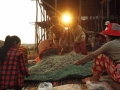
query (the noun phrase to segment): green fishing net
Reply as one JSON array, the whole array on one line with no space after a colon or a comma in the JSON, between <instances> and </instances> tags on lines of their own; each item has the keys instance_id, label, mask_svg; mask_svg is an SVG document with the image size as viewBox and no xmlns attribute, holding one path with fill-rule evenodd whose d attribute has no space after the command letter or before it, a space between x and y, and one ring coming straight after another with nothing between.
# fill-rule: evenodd
<instances>
[{"instance_id":1,"label":"green fishing net","mask_svg":"<svg viewBox=\"0 0 120 90\"><path fill-rule=\"evenodd\" d=\"M36 64L28 64L29 68L29 70L31 74L28 78L25 78L25 80L29 80L42 81L52 81L64 79L69 78L82 78L87 76L92 75L91 69L92 67L93 61L91 61L85 64L84 66L80 65L78 66L74 65L74 62L79 59L85 56L85 55L76 54L76 53L72 51L73 52L71 52L67 54L62 56L58 55L47 56L43 58Z\"/></svg>"}]
</instances>

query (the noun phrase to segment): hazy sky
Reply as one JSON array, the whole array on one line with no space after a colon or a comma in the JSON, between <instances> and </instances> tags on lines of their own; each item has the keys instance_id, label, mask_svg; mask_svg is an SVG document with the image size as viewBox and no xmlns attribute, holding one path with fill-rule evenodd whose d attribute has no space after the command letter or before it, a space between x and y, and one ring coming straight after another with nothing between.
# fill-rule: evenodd
<instances>
[{"instance_id":1,"label":"hazy sky","mask_svg":"<svg viewBox=\"0 0 120 90\"><path fill-rule=\"evenodd\" d=\"M35 26L30 24L30 22L35 22L36 14L36 3L35 1L27 0L0 0L0 40L4 40L7 34L8 35L16 35L20 37L23 44L24 43L34 43L35 37Z\"/></svg>"}]
</instances>

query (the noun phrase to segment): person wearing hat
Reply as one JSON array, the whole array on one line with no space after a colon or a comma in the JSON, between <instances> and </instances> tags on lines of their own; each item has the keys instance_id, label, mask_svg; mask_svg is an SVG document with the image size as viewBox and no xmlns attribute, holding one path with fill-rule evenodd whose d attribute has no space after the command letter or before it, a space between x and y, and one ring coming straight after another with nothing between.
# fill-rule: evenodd
<instances>
[{"instance_id":1,"label":"person wearing hat","mask_svg":"<svg viewBox=\"0 0 120 90\"><path fill-rule=\"evenodd\" d=\"M92 68L92 77L88 77L87 79L89 78L90 81L99 81L99 79L103 72L106 71L109 75L111 77L117 82L120 83L120 25L116 23L111 23L107 26L109 27L105 30L101 32L104 34L105 34L108 41L107 43L106 43L96 50L90 53L84 57L80 59L75 61L74 64L77 65L83 65L88 62L94 60L94 62ZM81 81L85 82L86 78Z\"/></svg>"},{"instance_id":2,"label":"person wearing hat","mask_svg":"<svg viewBox=\"0 0 120 90\"><path fill-rule=\"evenodd\" d=\"M96 39L96 40L92 48L92 51L94 51L99 48L104 44L107 42L105 35L104 35L100 33L99 33L95 35Z\"/></svg>"}]
</instances>

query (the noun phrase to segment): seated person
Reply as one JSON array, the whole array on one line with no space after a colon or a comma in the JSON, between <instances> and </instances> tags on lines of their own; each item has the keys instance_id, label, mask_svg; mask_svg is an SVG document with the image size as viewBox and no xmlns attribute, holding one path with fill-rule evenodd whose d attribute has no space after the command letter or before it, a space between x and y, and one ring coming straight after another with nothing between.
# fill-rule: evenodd
<instances>
[{"instance_id":1,"label":"seated person","mask_svg":"<svg viewBox=\"0 0 120 90\"><path fill-rule=\"evenodd\" d=\"M75 61L74 64L77 65L83 65L88 62L94 59L94 61L92 69L92 77L89 77L89 80L93 82L93 81L97 82L95 81L99 81L99 79L103 72L106 71L109 75L111 77L117 82L120 83L120 25L116 23L111 23L107 26L109 27L101 33L104 33L105 34L108 41L108 42L103 45L99 48L93 52L90 53L84 57L79 60ZM82 80L83 82L87 79L86 78Z\"/></svg>"},{"instance_id":2,"label":"seated person","mask_svg":"<svg viewBox=\"0 0 120 90\"><path fill-rule=\"evenodd\" d=\"M108 41L106 39L105 37L106 36L100 33L98 33L97 35L96 33L96 38L97 38L95 43L94 44L93 48L91 49L94 51L99 48Z\"/></svg>"}]
</instances>

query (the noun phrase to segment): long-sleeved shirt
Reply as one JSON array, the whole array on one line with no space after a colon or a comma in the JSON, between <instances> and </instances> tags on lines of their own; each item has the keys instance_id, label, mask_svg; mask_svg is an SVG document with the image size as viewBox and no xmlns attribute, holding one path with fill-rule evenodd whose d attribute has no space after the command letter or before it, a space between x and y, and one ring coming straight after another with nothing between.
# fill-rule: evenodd
<instances>
[{"instance_id":1,"label":"long-sleeved shirt","mask_svg":"<svg viewBox=\"0 0 120 90\"><path fill-rule=\"evenodd\" d=\"M120 63L120 39L117 39L110 41L106 43L99 48L93 52L92 52L83 58L79 60L84 62L83 63L83 64L94 59L94 58L100 54L104 54L103 53L108 55L115 63Z\"/></svg>"},{"instance_id":2,"label":"long-sleeved shirt","mask_svg":"<svg viewBox=\"0 0 120 90\"><path fill-rule=\"evenodd\" d=\"M71 27L70 28L71 35L73 36L74 40L76 40L77 43L79 43L85 40L86 36L84 32L82 27L79 25L78 24L75 28Z\"/></svg>"},{"instance_id":3,"label":"long-sleeved shirt","mask_svg":"<svg viewBox=\"0 0 120 90\"><path fill-rule=\"evenodd\" d=\"M25 64L25 59L23 54L15 47L12 47L8 50L7 55L4 61L5 62L0 62L0 87L4 88L8 88L9 87L19 85L19 86L23 86L24 78L24 76L28 75L28 70Z\"/></svg>"}]
</instances>

